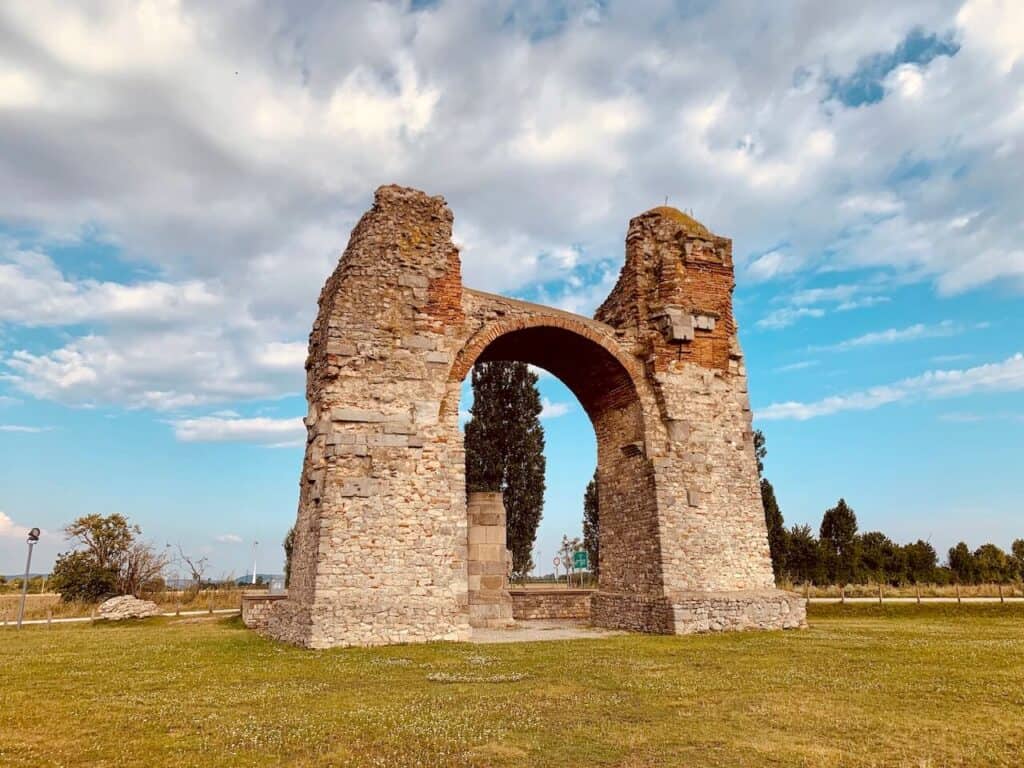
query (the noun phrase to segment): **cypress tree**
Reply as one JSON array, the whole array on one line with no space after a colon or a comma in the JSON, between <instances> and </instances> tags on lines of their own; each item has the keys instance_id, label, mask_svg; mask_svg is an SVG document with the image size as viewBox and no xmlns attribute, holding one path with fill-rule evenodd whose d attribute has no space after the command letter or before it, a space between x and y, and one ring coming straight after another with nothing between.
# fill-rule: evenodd
<instances>
[{"instance_id":1,"label":"cypress tree","mask_svg":"<svg viewBox=\"0 0 1024 768\"><path fill-rule=\"evenodd\" d=\"M859 559L857 533L858 527L856 515L841 497L836 506L827 510L824 514L820 529L820 541L825 554L829 578L836 584L847 584L853 581L858 568Z\"/></svg>"},{"instance_id":2,"label":"cypress tree","mask_svg":"<svg viewBox=\"0 0 1024 768\"><path fill-rule=\"evenodd\" d=\"M503 495L507 521L507 545L512 552L514 574L525 575L532 568L532 551L543 508L545 463L543 430L539 418L542 408L536 376L524 363L500 361L476 364L472 372L474 403L470 410L471 417L465 429L467 491L500 491Z\"/></svg>"},{"instance_id":3,"label":"cypress tree","mask_svg":"<svg viewBox=\"0 0 1024 768\"><path fill-rule=\"evenodd\" d=\"M588 553L590 571L595 576L599 576L599 552L600 548L599 525L599 501L597 479L597 470L587 486L584 497L583 533L584 547Z\"/></svg>"},{"instance_id":4,"label":"cypress tree","mask_svg":"<svg viewBox=\"0 0 1024 768\"><path fill-rule=\"evenodd\" d=\"M768 536L774 579L778 582L785 572L789 542L789 536L784 524L784 519L776 499L773 486L768 479L763 477L764 462L767 452L765 436L760 429L754 432L754 442L755 454L759 476L761 476L760 487Z\"/></svg>"},{"instance_id":5,"label":"cypress tree","mask_svg":"<svg viewBox=\"0 0 1024 768\"><path fill-rule=\"evenodd\" d=\"M773 572L776 582L780 580L785 572L789 542L788 533L784 525L784 519L776 499L773 487L768 479L762 478L760 482L762 500L764 508Z\"/></svg>"}]
</instances>

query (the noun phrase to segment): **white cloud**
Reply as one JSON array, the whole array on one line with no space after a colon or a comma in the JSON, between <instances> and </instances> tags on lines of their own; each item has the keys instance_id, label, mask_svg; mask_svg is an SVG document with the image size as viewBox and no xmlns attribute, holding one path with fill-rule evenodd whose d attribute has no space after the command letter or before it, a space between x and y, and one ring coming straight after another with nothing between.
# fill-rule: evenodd
<instances>
[{"instance_id":1,"label":"white cloud","mask_svg":"<svg viewBox=\"0 0 1024 768\"><path fill-rule=\"evenodd\" d=\"M5 361L11 372L4 377L20 389L34 396L79 405L106 403L162 410L243 399L271 398L301 391L304 371L300 363L289 369L278 364L264 365L253 359L253 351L260 349L242 331L236 336L219 328L198 328L186 330L163 330L137 334L129 332L112 336L87 335L47 354L34 354L25 350L17 350Z\"/></svg>"},{"instance_id":2,"label":"white cloud","mask_svg":"<svg viewBox=\"0 0 1024 768\"><path fill-rule=\"evenodd\" d=\"M757 418L764 420L805 420L847 411L872 410L887 404L914 398L946 398L994 392L1024 391L1024 354L1019 353L1001 362L986 364L967 369L929 371L919 376L905 379L895 383L841 395L830 396L814 402L794 402L776 403L756 411Z\"/></svg>"},{"instance_id":3,"label":"white cloud","mask_svg":"<svg viewBox=\"0 0 1024 768\"><path fill-rule=\"evenodd\" d=\"M40 433L50 431L54 428L53 427L45 426L46 427L21 425L4 424L0 424L0 432L17 433Z\"/></svg>"},{"instance_id":4,"label":"white cloud","mask_svg":"<svg viewBox=\"0 0 1024 768\"><path fill-rule=\"evenodd\" d=\"M573 409L569 403L557 402L552 402L546 397L542 399L542 410L540 416L541 419L551 419L560 417L569 413Z\"/></svg>"},{"instance_id":5,"label":"white cloud","mask_svg":"<svg viewBox=\"0 0 1024 768\"><path fill-rule=\"evenodd\" d=\"M868 308L892 301L890 297L881 295L869 295L842 302L836 306L836 310L841 312L864 308Z\"/></svg>"},{"instance_id":6,"label":"white cloud","mask_svg":"<svg viewBox=\"0 0 1024 768\"><path fill-rule=\"evenodd\" d=\"M0 240L0 320L27 326L65 326L100 320L134 322L171 322L195 317L197 313L215 310L223 300L201 282L192 280L176 284L157 281L146 281L131 285L93 280L70 281L58 269L50 257L38 251L22 250L10 241Z\"/></svg>"},{"instance_id":7,"label":"white cloud","mask_svg":"<svg viewBox=\"0 0 1024 768\"><path fill-rule=\"evenodd\" d=\"M27 537L29 531L28 527L18 525L6 514L0 510L0 538L8 538L19 539Z\"/></svg>"},{"instance_id":8,"label":"white cloud","mask_svg":"<svg viewBox=\"0 0 1024 768\"><path fill-rule=\"evenodd\" d=\"M171 422L176 439L182 442L242 442L284 447L301 445L305 443L306 429L302 418L277 419L264 417L240 418L217 416L203 416L201 417L178 419Z\"/></svg>"},{"instance_id":9,"label":"white cloud","mask_svg":"<svg viewBox=\"0 0 1024 768\"><path fill-rule=\"evenodd\" d=\"M446 195L456 213L467 284L511 293L542 282L556 304L587 313L600 301L605 275L617 273L627 219L665 199L692 209L715 231L733 238L741 278L760 281L813 273L879 269L912 282L930 280L946 295L993 284L1024 292L1019 169L1024 163L1024 97L1020 85L1020 7L983 0L830 5L827 12L786 5L752 18L746 5L725 0L682 15L660 0L642 6L573 6L557 14L542 6L510 14L503 5L440 3L424 13L408 13L407 3L247 5L108 0L89 6L39 0L30 4L0 3L0 35L7 43L0 71L0 206L9 230L38 232L40 242L7 247L0 270L0 323L59 327L71 337L5 356L13 386L36 397L164 408L274 396L301 390L301 360L318 292L376 185L394 180ZM884 99L847 106L833 88L868 59L893 52L913 29L957 39L958 53L896 68L882 80ZM87 237L114 247L132 276L114 279L84 263L71 268L45 246ZM758 324L769 329L886 300L878 291L781 308ZM799 27L801 46L784 44ZM752 68L749 50L765 52Z\"/></svg>"},{"instance_id":10,"label":"white cloud","mask_svg":"<svg viewBox=\"0 0 1024 768\"><path fill-rule=\"evenodd\" d=\"M785 328L806 317L819 318L825 315L825 309L814 307L787 307L775 310L756 322L757 327L772 329L780 329Z\"/></svg>"},{"instance_id":11,"label":"white cloud","mask_svg":"<svg viewBox=\"0 0 1024 768\"><path fill-rule=\"evenodd\" d=\"M846 312L856 309L872 307L890 300L888 296L871 293L879 288L877 284L869 282L862 284L840 284L832 286L801 289L778 299L786 304L757 321L758 327L773 329L785 328L804 318L822 318L830 311Z\"/></svg>"},{"instance_id":12,"label":"white cloud","mask_svg":"<svg viewBox=\"0 0 1024 768\"><path fill-rule=\"evenodd\" d=\"M844 351L856 348L910 342L923 339L954 336L964 331L963 326L947 320L933 325L919 323L903 328L893 328L868 333L833 344L815 348L822 350Z\"/></svg>"},{"instance_id":13,"label":"white cloud","mask_svg":"<svg viewBox=\"0 0 1024 768\"><path fill-rule=\"evenodd\" d=\"M746 273L749 278L756 281L770 280L776 277L797 271L801 265L800 260L792 255L788 255L780 251L774 250L754 258L746 267Z\"/></svg>"},{"instance_id":14,"label":"white cloud","mask_svg":"<svg viewBox=\"0 0 1024 768\"><path fill-rule=\"evenodd\" d=\"M775 368L775 372L790 372L807 369L818 365L818 360L806 360L785 365Z\"/></svg>"},{"instance_id":15,"label":"white cloud","mask_svg":"<svg viewBox=\"0 0 1024 768\"><path fill-rule=\"evenodd\" d=\"M940 414L939 419L946 422L955 423L979 423L986 419L983 415L971 412L960 411L958 412L949 412Z\"/></svg>"},{"instance_id":16,"label":"white cloud","mask_svg":"<svg viewBox=\"0 0 1024 768\"><path fill-rule=\"evenodd\" d=\"M235 544L243 543L243 538L236 534L229 533L216 536L214 540L220 543Z\"/></svg>"}]
</instances>

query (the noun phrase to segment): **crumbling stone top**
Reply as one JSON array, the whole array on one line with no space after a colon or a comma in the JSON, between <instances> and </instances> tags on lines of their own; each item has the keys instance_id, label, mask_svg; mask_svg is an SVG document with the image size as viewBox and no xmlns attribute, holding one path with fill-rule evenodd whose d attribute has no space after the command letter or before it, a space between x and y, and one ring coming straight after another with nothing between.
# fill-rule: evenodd
<instances>
[{"instance_id":1,"label":"crumbling stone top","mask_svg":"<svg viewBox=\"0 0 1024 768\"><path fill-rule=\"evenodd\" d=\"M705 226L695 219L687 214L671 206L657 206L641 215L657 215L671 219L682 225L689 234L696 235L711 236L710 232Z\"/></svg>"}]
</instances>

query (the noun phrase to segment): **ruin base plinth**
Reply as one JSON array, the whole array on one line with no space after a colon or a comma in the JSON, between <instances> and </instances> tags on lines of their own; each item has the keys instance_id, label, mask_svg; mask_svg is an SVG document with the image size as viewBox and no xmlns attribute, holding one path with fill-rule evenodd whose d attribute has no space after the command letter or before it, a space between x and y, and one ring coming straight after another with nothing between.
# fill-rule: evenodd
<instances>
[{"instance_id":1,"label":"ruin base plinth","mask_svg":"<svg viewBox=\"0 0 1024 768\"><path fill-rule=\"evenodd\" d=\"M653 597L623 593L598 592L593 598L591 605L591 618L595 625L610 628L668 634L689 634L702 632L723 631L796 629L806 627L806 601L800 595L775 589L763 590L720 592L681 592L668 597Z\"/></svg>"}]
</instances>

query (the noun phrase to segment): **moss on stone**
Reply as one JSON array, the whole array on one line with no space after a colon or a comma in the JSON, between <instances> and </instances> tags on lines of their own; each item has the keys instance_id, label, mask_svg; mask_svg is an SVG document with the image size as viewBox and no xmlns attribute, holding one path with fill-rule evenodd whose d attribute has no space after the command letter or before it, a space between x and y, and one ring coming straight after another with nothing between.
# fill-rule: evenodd
<instances>
[{"instance_id":1,"label":"moss on stone","mask_svg":"<svg viewBox=\"0 0 1024 768\"><path fill-rule=\"evenodd\" d=\"M659 206L652 209L648 212L672 219L682 225L690 234L711 235L710 231L701 223L687 214L671 206Z\"/></svg>"}]
</instances>

